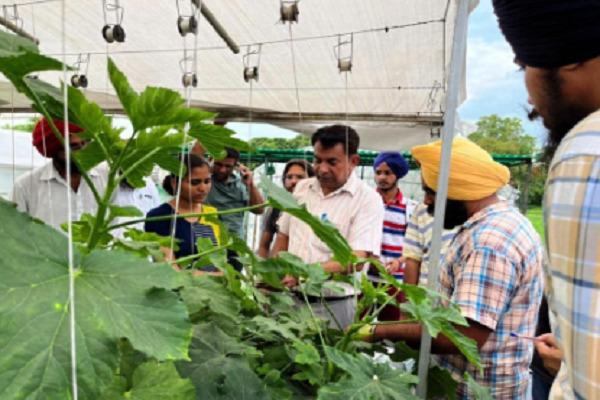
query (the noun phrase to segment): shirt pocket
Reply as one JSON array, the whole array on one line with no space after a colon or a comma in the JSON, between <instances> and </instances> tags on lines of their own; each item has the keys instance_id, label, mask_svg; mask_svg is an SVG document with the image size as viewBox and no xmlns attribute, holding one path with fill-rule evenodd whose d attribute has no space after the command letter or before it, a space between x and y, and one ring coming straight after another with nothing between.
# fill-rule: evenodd
<instances>
[{"instance_id":1,"label":"shirt pocket","mask_svg":"<svg viewBox=\"0 0 600 400\"><path fill-rule=\"evenodd\" d=\"M332 216L327 213L321 213L319 216L322 221L326 221L333 225L347 241L350 239L350 229L352 224L352 220L341 213L336 216ZM317 238L315 241L314 245L319 251L326 252L331 252L327 245L321 240Z\"/></svg>"}]
</instances>

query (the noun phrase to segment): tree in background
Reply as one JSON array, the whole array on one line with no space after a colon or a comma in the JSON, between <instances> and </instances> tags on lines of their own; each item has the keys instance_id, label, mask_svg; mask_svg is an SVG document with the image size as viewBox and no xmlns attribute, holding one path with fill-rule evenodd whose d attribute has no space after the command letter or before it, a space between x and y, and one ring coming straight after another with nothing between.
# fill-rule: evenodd
<instances>
[{"instance_id":1,"label":"tree in background","mask_svg":"<svg viewBox=\"0 0 600 400\"><path fill-rule=\"evenodd\" d=\"M14 125L6 124L2 127L2 129L19 131L27 132L31 133L32 131L39 119L39 115L35 117L30 117L26 122Z\"/></svg>"},{"instance_id":2,"label":"tree in background","mask_svg":"<svg viewBox=\"0 0 600 400\"><path fill-rule=\"evenodd\" d=\"M309 137L299 134L292 139L280 138L274 138L260 137L252 138L248 143L254 148L279 149L301 149L311 145Z\"/></svg>"},{"instance_id":3,"label":"tree in background","mask_svg":"<svg viewBox=\"0 0 600 400\"><path fill-rule=\"evenodd\" d=\"M477 123L477 130L468 137L476 143L489 152L498 154L527 155L533 154L536 150L535 141L534 137L526 134L522 126L521 119L514 117L502 117L494 114L487 116L481 117Z\"/></svg>"},{"instance_id":4,"label":"tree in background","mask_svg":"<svg viewBox=\"0 0 600 400\"><path fill-rule=\"evenodd\" d=\"M520 119L515 117L502 117L494 114L487 116L481 117L477 123L477 130L468 137L473 141L489 152L499 154L522 155L532 155L537 151L535 138L525 133ZM545 165L535 165L533 169L531 180L529 184L529 205L541 205L546 177L547 171ZM522 192L524 187L527 183L527 166L510 167L513 184Z\"/></svg>"}]
</instances>

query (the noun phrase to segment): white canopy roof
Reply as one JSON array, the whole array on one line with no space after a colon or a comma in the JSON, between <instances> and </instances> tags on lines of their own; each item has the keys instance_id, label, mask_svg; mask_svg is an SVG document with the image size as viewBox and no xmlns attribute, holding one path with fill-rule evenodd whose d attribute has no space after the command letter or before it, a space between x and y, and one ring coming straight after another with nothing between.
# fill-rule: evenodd
<instances>
[{"instance_id":1,"label":"white canopy roof","mask_svg":"<svg viewBox=\"0 0 600 400\"><path fill-rule=\"evenodd\" d=\"M196 47L198 86L191 91L192 104L220 112L222 117L234 121L261 121L304 131L312 131L312 126L337 121L351 121L361 135L362 147L377 150L387 148L406 149L415 144L428 141L433 127L442 123L457 0L301 0L299 22L290 26L279 21L279 0L205 0L201 3L208 8L240 48L240 54L233 54L204 18L200 18ZM106 44L100 31L105 24L102 2L98 0L66 1L66 51L68 64L75 64L80 54L90 54L89 62L79 73L87 71L89 96L111 111L120 111L106 74L106 56L110 55L129 78L133 86L140 91L149 85L162 86L182 91L180 62L184 56L184 46L192 56L195 43L193 35L187 35L184 42L177 29L177 1L139 0L121 0L123 15L122 25L126 32L126 42ZM0 4L16 4L25 30L40 39L40 51L60 59L62 55L62 17L60 0L0 0ZM243 57L250 45L261 43L259 81L251 84L243 80ZM20 96L14 95L4 78L0 78L0 111L29 111L29 102ZM352 72L347 75L338 71L334 46L341 40L349 39L348 33L353 33ZM189 0L179 0L181 12L188 15L191 8ZM59 74L41 73L40 78L58 82ZM107 11L108 22L114 22L114 12ZM343 46L342 53L349 54L349 46Z\"/></svg>"}]
</instances>

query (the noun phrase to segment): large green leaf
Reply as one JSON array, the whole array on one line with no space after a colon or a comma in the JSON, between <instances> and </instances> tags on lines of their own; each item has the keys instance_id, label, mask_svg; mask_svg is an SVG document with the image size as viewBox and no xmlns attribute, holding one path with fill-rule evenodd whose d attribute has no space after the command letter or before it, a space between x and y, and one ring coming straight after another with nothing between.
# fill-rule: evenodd
<instances>
[{"instance_id":1,"label":"large green leaf","mask_svg":"<svg viewBox=\"0 0 600 400\"><path fill-rule=\"evenodd\" d=\"M363 354L354 355L326 346L325 351L328 358L339 368L345 371L347 375L337 382L322 386L318 393L318 400L348 400L403 399L419 399L412 394L411 388L417 381L416 377L405 372L392 369L388 364L378 364Z\"/></svg>"},{"instance_id":2,"label":"large green leaf","mask_svg":"<svg viewBox=\"0 0 600 400\"><path fill-rule=\"evenodd\" d=\"M22 79L24 85L28 87L25 93L32 101L35 94L36 99L32 106L37 112L42 113L41 105L54 118L62 119L64 116L64 109L63 94L60 89L41 80L36 78L24 77ZM73 120L71 113L68 119Z\"/></svg>"},{"instance_id":3,"label":"large green leaf","mask_svg":"<svg viewBox=\"0 0 600 400\"><path fill-rule=\"evenodd\" d=\"M68 86L70 119L85 131L79 134L82 138L92 140L86 147L74 154L79 162L81 167L88 170L105 160L112 164L119 156L125 145L125 141L120 138L121 130L112 127L111 119L105 116L99 105L86 99L82 92L78 89Z\"/></svg>"},{"instance_id":4,"label":"large green leaf","mask_svg":"<svg viewBox=\"0 0 600 400\"><path fill-rule=\"evenodd\" d=\"M437 337L440 333L450 340L465 357L468 361L479 368L481 368L479 352L476 341L466 336L457 330L456 326L468 326L468 321L462 316L458 307L440 294L421 286L400 283L395 278L385 271L379 263L372 263L378 268L380 275L388 284L397 288L404 292L407 302L401 304L401 309L408 313L425 327L433 338Z\"/></svg>"},{"instance_id":5,"label":"large green leaf","mask_svg":"<svg viewBox=\"0 0 600 400\"><path fill-rule=\"evenodd\" d=\"M3 31L0 31L0 50L4 51L13 52L25 52L38 53L39 51L37 45L32 41L24 37Z\"/></svg>"},{"instance_id":6,"label":"large green leaf","mask_svg":"<svg viewBox=\"0 0 600 400\"><path fill-rule=\"evenodd\" d=\"M213 124L209 124L201 122L196 122L190 125L189 135L199 140L206 151L219 160L225 156L224 148L227 147L233 148L241 151L245 150L249 150L249 145L245 142L234 137L235 133L234 131L224 126Z\"/></svg>"},{"instance_id":7,"label":"large green leaf","mask_svg":"<svg viewBox=\"0 0 600 400\"><path fill-rule=\"evenodd\" d=\"M124 393L122 399L143 400L191 400L195 399L195 389L192 383L189 379L181 379L172 362L163 363L159 363L155 361L149 361L139 366L135 371L133 377L133 385L131 389Z\"/></svg>"},{"instance_id":8,"label":"large green leaf","mask_svg":"<svg viewBox=\"0 0 600 400\"><path fill-rule=\"evenodd\" d=\"M469 362L478 367L481 367L479 351L475 340L469 338L456 329L456 326L468 326L467 320L461 315L460 310L456 305L450 303L446 306L441 305L441 295L425 288L418 286L406 284L400 284L396 282L391 282L392 278L389 282L398 287L404 292L408 301L401 305L401 309L409 314L423 324L433 339L441 333L453 343L462 354L466 357Z\"/></svg>"},{"instance_id":9,"label":"large green leaf","mask_svg":"<svg viewBox=\"0 0 600 400\"><path fill-rule=\"evenodd\" d=\"M40 54L28 52L21 52L17 53L0 50L0 71L8 78L12 81L16 89L22 92L23 88L22 78L27 75L33 72L44 71L57 71L63 69L63 64L57 60Z\"/></svg>"},{"instance_id":10,"label":"large green leaf","mask_svg":"<svg viewBox=\"0 0 600 400\"><path fill-rule=\"evenodd\" d=\"M450 372L437 366L432 366L428 372L427 399L440 399L453 400L457 399L457 393L458 383L452 376Z\"/></svg>"},{"instance_id":11,"label":"large green leaf","mask_svg":"<svg viewBox=\"0 0 600 400\"><path fill-rule=\"evenodd\" d=\"M170 89L154 87L147 87L139 96L135 104L134 112L130 117L135 130L139 130L155 126L172 125L185 124L187 122L207 120L214 117L215 114L198 109L188 108L184 99L178 92Z\"/></svg>"},{"instance_id":12,"label":"large green leaf","mask_svg":"<svg viewBox=\"0 0 600 400\"><path fill-rule=\"evenodd\" d=\"M196 396L198 400L228 399L232 400L249 399L264 399L268 398L264 385L258 376L250 369L249 360L260 355L255 349L226 334L213 324L206 323L196 326L190 350L191 362L177 362L177 367L182 377L190 377L196 388Z\"/></svg>"},{"instance_id":13,"label":"large green leaf","mask_svg":"<svg viewBox=\"0 0 600 400\"><path fill-rule=\"evenodd\" d=\"M493 397L490 392L489 389L477 383L471 375L465 372L463 378L467 386L467 389L474 400L493 400Z\"/></svg>"},{"instance_id":14,"label":"large green leaf","mask_svg":"<svg viewBox=\"0 0 600 400\"><path fill-rule=\"evenodd\" d=\"M107 68L109 77L113 87L126 113L130 116L134 111L135 103L138 99L138 95L130 85L126 76L118 68L111 58L108 58Z\"/></svg>"},{"instance_id":15,"label":"large green leaf","mask_svg":"<svg viewBox=\"0 0 600 400\"><path fill-rule=\"evenodd\" d=\"M172 133L168 127L159 127L140 132L136 138L130 144L127 151L122 160L121 166L128 182L135 187L143 187L145 184L144 178L152 173L155 164L157 164L162 168L176 174L179 173L181 162L177 159L177 155L180 151L181 145L185 143L183 133Z\"/></svg>"},{"instance_id":16,"label":"large green leaf","mask_svg":"<svg viewBox=\"0 0 600 400\"><path fill-rule=\"evenodd\" d=\"M118 68L110 58L108 64L108 71L111 82L125 110L131 121L134 131L140 131L150 127L170 125L182 125L188 122L195 122L204 120L214 117L213 113L186 107L185 101L180 94L175 91L166 88L148 87L141 94L137 94L130 84L125 76Z\"/></svg>"},{"instance_id":17,"label":"large green leaf","mask_svg":"<svg viewBox=\"0 0 600 400\"><path fill-rule=\"evenodd\" d=\"M266 193L270 204L274 207L286 212L299 219L311 227L316 236L326 244L332 252L334 259L344 265L349 265L356 261L351 248L345 239L337 229L331 223L322 221L308 212L305 206L300 206L290 193L284 189L265 179L261 181L261 186Z\"/></svg>"},{"instance_id":18,"label":"large green leaf","mask_svg":"<svg viewBox=\"0 0 600 400\"><path fill-rule=\"evenodd\" d=\"M216 278L206 275L195 277L190 277L188 284L181 290L182 297L191 315L203 312L210 312L219 316L228 318L233 321L237 321L241 308L240 301L233 296Z\"/></svg>"},{"instance_id":19,"label":"large green leaf","mask_svg":"<svg viewBox=\"0 0 600 400\"><path fill-rule=\"evenodd\" d=\"M17 211L11 203L1 200L0 205L2 256L0 260L0 321L0 398L64 399L70 396L70 359L67 239L63 235ZM81 399L95 399L106 385L110 383L119 360L118 340L124 337L129 339L133 347L159 360L186 359L191 330L185 307L169 289L176 273L167 265L151 264L137 256L115 251L96 251L84 256L75 249L74 262L76 268L75 285L75 296L78 384Z\"/></svg>"}]
</instances>

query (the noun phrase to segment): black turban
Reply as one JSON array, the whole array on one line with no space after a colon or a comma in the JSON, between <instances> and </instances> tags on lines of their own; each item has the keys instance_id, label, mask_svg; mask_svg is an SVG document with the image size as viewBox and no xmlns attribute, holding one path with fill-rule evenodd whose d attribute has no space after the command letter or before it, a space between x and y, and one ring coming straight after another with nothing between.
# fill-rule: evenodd
<instances>
[{"instance_id":1,"label":"black turban","mask_svg":"<svg viewBox=\"0 0 600 400\"><path fill-rule=\"evenodd\" d=\"M548 69L588 60L600 55L600 0L493 0L493 4L502 32L512 47L518 61L528 66Z\"/></svg>"}]
</instances>

